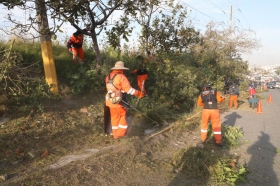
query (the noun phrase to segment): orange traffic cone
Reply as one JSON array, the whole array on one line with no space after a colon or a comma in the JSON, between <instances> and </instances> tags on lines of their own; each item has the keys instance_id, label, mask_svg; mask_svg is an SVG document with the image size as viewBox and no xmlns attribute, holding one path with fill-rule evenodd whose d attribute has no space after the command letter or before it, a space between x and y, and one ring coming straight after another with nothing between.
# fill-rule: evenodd
<instances>
[{"instance_id":1,"label":"orange traffic cone","mask_svg":"<svg viewBox=\"0 0 280 186\"><path fill-rule=\"evenodd\" d=\"M268 102L271 103L272 103L272 95L271 93L268 99Z\"/></svg>"},{"instance_id":2,"label":"orange traffic cone","mask_svg":"<svg viewBox=\"0 0 280 186\"><path fill-rule=\"evenodd\" d=\"M259 100L258 103L258 105L256 113L264 113L262 111L262 107L261 100Z\"/></svg>"}]
</instances>

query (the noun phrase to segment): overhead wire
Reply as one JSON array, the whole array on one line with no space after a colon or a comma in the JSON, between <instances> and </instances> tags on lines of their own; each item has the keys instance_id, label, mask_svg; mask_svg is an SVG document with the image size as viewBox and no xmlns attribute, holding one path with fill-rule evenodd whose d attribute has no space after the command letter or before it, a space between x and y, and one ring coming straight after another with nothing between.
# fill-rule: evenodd
<instances>
[{"instance_id":1,"label":"overhead wire","mask_svg":"<svg viewBox=\"0 0 280 186\"><path fill-rule=\"evenodd\" d=\"M184 2L182 3L190 7L198 12L211 19L215 20L217 20L204 13L200 11L188 4Z\"/></svg>"},{"instance_id":2,"label":"overhead wire","mask_svg":"<svg viewBox=\"0 0 280 186\"><path fill-rule=\"evenodd\" d=\"M227 1L231 3L230 4L236 7L238 7L238 4L237 6L233 5L235 4L233 3L229 0Z\"/></svg>"},{"instance_id":3,"label":"overhead wire","mask_svg":"<svg viewBox=\"0 0 280 186\"><path fill-rule=\"evenodd\" d=\"M226 1L220 1L220 5L224 6L225 8L226 6L227 11L230 7L231 6L227 4Z\"/></svg>"},{"instance_id":4,"label":"overhead wire","mask_svg":"<svg viewBox=\"0 0 280 186\"><path fill-rule=\"evenodd\" d=\"M213 5L213 6L217 8L221 11L226 15L227 14L231 14L226 12L229 12L222 9L222 8L215 3L210 0L206 0ZM237 18L236 18L240 24L241 24L240 20ZM227 5L226 5L227 8L231 7Z\"/></svg>"},{"instance_id":5,"label":"overhead wire","mask_svg":"<svg viewBox=\"0 0 280 186\"><path fill-rule=\"evenodd\" d=\"M207 0L207 1L220 10L225 14L226 14L224 10L210 0Z\"/></svg>"},{"instance_id":6,"label":"overhead wire","mask_svg":"<svg viewBox=\"0 0 280 186\"><path fill-rule=\"evenodd\" d=\"M219 5L218 5L212 1L210 0L206 0L208 1L204 0L209 4L210 4L214 7L218 9L224 14L229 14L228 12L230 11L226 11ZM195 10L201 14L202 14L207 17L211 19L211 20L218 21L218 20L197 9L187 3L183 2L183 4L184 4ZM243 14L238 6L238 4L234 4L234 7L239 11L243 18L245 20L249 27L250 27L250 25ZM232 17L239 22L241 26L242 28L243 26L240 19L238 17L234 16ZM228 8L233 4L232 2L228 0L228 1L231 5L223 4L223 6L226 6ZM223 3L225 3L224 1Z\"/></svg>"},{"instance_id":7,"label":"overhead wire","mask_svg":"<svg viewBox=\"0 0 280 186\"><path fill-rule=\"evenodd\" d=\"M250 30L251 27L249 23L242 12L240 6L239 8L239 4L237 2L233 2L229 0L226 1L230 4L225 3L227 2L225 1L221 1L222 4L221 5L227 8L230 8L232 6L240 13L242 17L245 21L247 24ZM240 27L245 28L242 23L240 19L241 18L239 18L233 14L232 17L233 19L238 21L238 23L242 26ZM207 1L211 1L212 4L216 7L222 10L222 9L220 5L219 6L210 0ZM224 11L227 12L229 11Z\"/></svg>"},{"instance_id":8,"label":"overhead wire","mask_svg":"<svg viewBox=\"0 0 280 186\"><path fill-rule=\"evenodd\" d=\"M239 8L238 7L238 11L239 11L246 22L248 25L250 29L251 27L249 23Z\"/></svg>"},{"instance_id":9,"label":"overhead wire","mask_svg":"<svg viewBox=\"0 0 280 186\"><path fill-rule=\"evenodd\" d=\"M248 24L250 30L251 27L248 21L247 20L239 7L240 6L236 3L238 2L234 2L234 3L229 0L227 1L238 10L238 13L239 11L241 15L247 24ZM240 23L242 25L240 20L238 18L238 20Z\"/></svg>"}]
</instances>

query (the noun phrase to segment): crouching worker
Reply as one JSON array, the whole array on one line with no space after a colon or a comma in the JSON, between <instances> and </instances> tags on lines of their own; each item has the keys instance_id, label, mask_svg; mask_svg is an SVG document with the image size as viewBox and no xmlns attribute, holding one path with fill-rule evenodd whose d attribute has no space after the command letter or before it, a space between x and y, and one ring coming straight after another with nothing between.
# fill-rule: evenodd
<instances>
[{"instance_id":1,"label":"crouching worker","mask_svg":"<svg viewBox=\"0 0 280 186\"><path fill-rule=\"evenodd\" d=\"M139 91L132 88L128 80L124 74L124 70L129 70L128 68L124 67L124 63L121 61L117 61L112 69L111 67L111 72L105 79L107 91L106 98L106 106L108 106L110 110L111 123L112 127L112 131L114 139L125 136L127 132L128 126L126 119L126 109L123 104L122 101L122 94L125 93L139 97Z\"/></svg>"},{"instance_id":2,"label":"crouching worker","mask_svg":"<svg viewBox=\"0 0 280 186\"><path fill-rule=\"evenodd\" d=\"M257 100L256 93L257 93L254 87L254 86L251 85L248 90L249 96L248 100L249 102L249 107L255 109L253 108L257 108L258 102L258 98Z\"/></svg>"},{"instance_id":3,"label":"crouching worker","mask_svg":"<svg viewBox=\"0 0 280 186\"><path fill-rule=\"evenodd\" d=\"M210 84L206 84L205 86L204 84L203 90L199 96L198 99L197 103L199 106L203 106L202 114L201 131L201 139L203 144L206 141L208 129L208 123L209 119L211 119L212 129L214 133L214 135L215 141L217 146L222 147L222 139L221 130L220 113L218 109L217 102L222 102L226 99L222 97L221 98L220 92L213 90L211 85Z\"/></svg>"}]
</instances>

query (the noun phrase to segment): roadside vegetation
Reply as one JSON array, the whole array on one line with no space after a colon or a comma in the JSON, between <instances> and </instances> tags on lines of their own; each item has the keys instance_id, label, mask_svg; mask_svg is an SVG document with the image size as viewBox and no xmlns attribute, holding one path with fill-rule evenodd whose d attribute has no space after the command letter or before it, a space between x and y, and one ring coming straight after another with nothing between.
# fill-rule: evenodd
<instances>
[{"instance_id":1,"label":"roadside vegetation","mask_svg":"<svg viewBox=\"0 0 280 186\"><path fill-rule=\"evenodd\" d=\"M0 29L7 34L21 36L7 40L1 37L0 46L0 115L1 119L0 130L0 183L4 185L154 185L178 185L188 183L192 185L199 184L232 185L245 180L248 169L238 163L238 156L230 154L229 150L238 147L242 142L242 129L225 125L223 129L225 148L219 149L211 143L212 131L204 148L195 145L199 140L200 113L201 109L196 106L196 100L205 83L211 83L214 89L223 92L225 80L229 78L234 81L241 78L240 99L244 103L247 97L248 82L244 79L248 73L248 63L241 58L242 53L258 47L258 41L249 38L251 31L235 29L223 29L228 27L222 24L210 22L204 32L196 30L188 18L186 9L180 4L176 5L171 1L167 5L156 1L118 1L114 4L102 3L92 7L103 9L100 15L91 14L94 10L78 3L96 3L91 1L64 2L40 1L45 3L54 21L58 18L72 25L79 30L83 30L79 20L83 20L83 26L89 27L89 32L84 34L92 40L85 39L84 45L85 57L84 65L74 64L62 38L53 41L52 45L59 90L59 94L53 94L45 79L40 44L34 37L28 40L24 38L31 28L37 25L35 17L29 26L17 23L9 16L9 19L19 31ZM103 109L105 90L105 78L115 63L120 60L131 70L126 74L133 87L137 88L136 77L130 73L144 61L149 75L146 83L148 95L137 103L137 98L128 97L128 101L134 109L128 109L128 119L132 126L128 138L116 140L104 133L103 124ZM139 46L134 46L128 38L132 31L129 25L135 21L142 27L139 36ZM112 10L121 10L126 12L113 26L109 24L107 19ZM24 9L33 7L21 0L14 3L3 1L10 8L18 6ZM57 25L53 30L47 28L42 35L49 34L54 39L61 25ZM105 31L107 38L98 44L97 36L101 31ZM227 102L220 105L221 111L227 111ZM152 52L152 59L147 58L147 51ZM105 14L105 21L98 16ZM127 41L121 47L121 40ZM65 157L64 162L59 162Z\"/></svg>"},{"instance_id":2,"label":"roadside vegetation","mask_svg":"<svg viewBox=\"0 0 280 186\"><path fill-rule=\"evenodd\" d=\"M40 49L39 44L23 43L17 39L12 42L1 42L1 51L3 55L1 59L1 109L1 117L11 119L1 125L1 141L0 145L1 153L1 175L8 176L8 180L18 176L22 172L36 170L36 177L31 177L22 183L36 183L40 177L47 173L43 170L38 171L39 167L48 165L68 154L77 153L86 148L98 148L116 144L114 140L103 133L103 99L105 92L104 78L117 60L118 53L111 48L107 48L103 53L106 63L97 71L92 64L94 57L87 51L85 65L77 65L73 64L71 56L64 46L54 45L54 53L58 78L60 87L59 94L55 95L50 92L44 78L43 66L40 60ZM203 66L198 66L193 62L194 58L186 54L186 56L175 55L161 61L159 57L148 63L149 75L148 87L149 97L140 100L137 109L153 120L157 121L161 126L156 126L148 119L142 115L132 110L128 112L134 126L130 134L130 141L142 141L146 129L155 127L158 131L166 127L166 123L171 124L173 133L193 132L199 130L200 114L190 121L184 122L188 117L200 111L196 106L196 98L204 83L211 79L208 75L216 78L212 83L222 91L224 74L216 75L217 71L202 74ZM182 149L174 151L174 155L170 157L169 162L177 162L172 166L174 170L186 172L191 179L199 179L201 175L206 174L217 183L234 183L245 178L247 171L242 165L238 165L236 157L217 153L213 156L211 149L201 149L191 145L188 145ZM223 131L224 141L227 148L234 148L239 145L239 140L242 136L242 130L236 127L224 126ZM125 52L121 58L130 69L136 68L140 62L136 55ZM136 87L136 78L127 73L133 86ZM130 105L136 105L136 99L129 96ZM159 145L154 152L168 150ZM247 82L242 82L241 87L246 88ZM221 109L227 110L226 102ZM188 162L188 167L182 166ZM211 161L207 160L211 156ZM173 125L174 122L179 124Z\"/></svg>"}]
</instances>

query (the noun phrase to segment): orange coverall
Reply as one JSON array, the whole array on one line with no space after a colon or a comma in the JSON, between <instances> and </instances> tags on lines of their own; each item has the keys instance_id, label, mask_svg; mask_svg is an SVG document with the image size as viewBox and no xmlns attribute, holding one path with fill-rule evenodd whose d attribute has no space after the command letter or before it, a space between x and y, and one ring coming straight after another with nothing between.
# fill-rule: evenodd
<instances>
[{"instance_id":1,"label":"orange coverall","mask_svg":"<svg viewBox=\"0 0 280 186\"><path fill-rule=\"evenodd\" d=\"M121 102L117 104L114 104L110 102L108 92L106 95L106 104L110 109L111 123L112 127L112 131L114 139L125 136L127 131L128 126L126 120L126 110L123 106ZM123 75L123 70L114 70L110 73L110 77L112 77L116 74L117 74L114 79L113 83L116 88L122 91L123 91L128 94L136 96L139 96L139 91L132 88L128 80L124 74ZM108 75L105 80L106 84L108 83Z\"/></svg>"},{"instance_id":2,"label":"orange coverall","mask_svg":"<svg viewBox=\"0 0 280 186\"><path fill-rule=\"evenodd\" d=\"M145 83L148 77L148 73L146 69L141 66L149 62L152 58L151 54L149 51L147 55L148 58L144 58L142 64L141 64L139 69L135 69L132 73L133 74L137 74L137 82L140 92L139 98L141 98L145 96L147 92L146 91L145 87Z\"/></svg>"},{"instance_id":3,"label":"orange coverall","mask_svg":"<svg viewBox=\"0 0 280 186\"><path fill-rule=\"evenodd\" d=\"M209 119L211 119L212 129L214 133L214 136L216 143L221 143L222 139L221 131L220 114L219 110L218 110L217 106L212 109L206 108L206 101L203 101L202 95L205 96L211 94L213 98L208 102L214 105L217 105L217 102L222 102L226 99L221 97L220 93L213 90L209 90L211 91L204 91L199 95L197 103L199 106L203 106L202 114L201 131L201 140L204 141L205 141L207 137L208 127L208 123ZM213 99L214 97L217 99Z\"/></svg>"},{"instance_id":4,"label":"orange coverall","mask_svg":"<svg viewBox=\"0 0 280 186\"><path fill-rule=\"evenodd\" d=\"M72 50L73 54L73 59L74 63L77 63L78 59L77 58L78 56L83 63L84 59L84 51L82 47L83 41L83 34L78 35L74 34L73 33L67 43L68 48L70 46Z\"/></svg>"},{"instance_id":5,"label":"orange coverall","mask_svg":"<svg viewBox=\"0 0 280 186\"><path fill-rule=\"evenodd\" d=\"M231 93L229 103L229 107L232 107L234 104L234 108L238 108L238 102L237 101L238 95L234 94L236 95L232 94Z\"/></svg>"},{"instance_id":6,"label":"orange coverall","mask_svg":"<svg viewBox=\"0 0 280 186\"><path fill-rule=\"evenodd\" d=\"M145 96L146 95L145 84L146 81L148 77L147 71L145 70L141 71L143 70L136 70L136 69L132 72L133 74L136 73L137 75L137 83L140 90L140 93L139 98L141 98Z\"/></svg>"}]
</instances>

